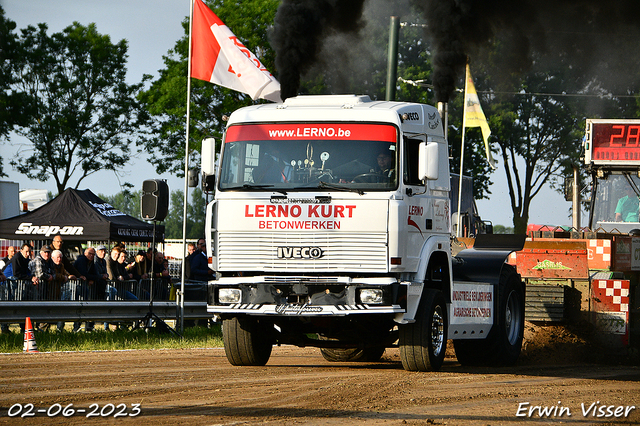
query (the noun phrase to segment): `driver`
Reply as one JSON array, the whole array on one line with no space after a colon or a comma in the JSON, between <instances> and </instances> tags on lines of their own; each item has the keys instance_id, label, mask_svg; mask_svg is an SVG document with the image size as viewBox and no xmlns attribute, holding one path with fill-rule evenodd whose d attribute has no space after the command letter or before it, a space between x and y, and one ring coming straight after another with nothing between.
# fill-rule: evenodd
<instances>
[{"instance_id":1,"label":"driver","mask_svg":"<svg viewBox=\"0 0 640 426\"><path fill-rule=\"evenodd\" d=\"M395 162L393 157L389 151L386 150L379 153L377 157L377 167L370 170L370 173L378 174L390 179L393 178L395 170L394 171Z\"/></svg>"},{"instance_id":2,"label":"driver","mask_svg":"<svg viewBox=\"0 0 640 426\"><path fill-rule=\"evenodd\" d=\"M276 148L272 148L269 152L265 152L260 159L260 163L257 167L253 169L253 174L254 182L259 183L274 183L283 182L288 183L291 176L291 167L287 162L283 160L279 150Z\"/></svg>"},{"instance_id":3,"label":"driver","mask_svg":"<svg viewBox=\"0 0 640 426\"><path fill-rule=\"evenodd\" d=\"M620 222L620 221L629 222L638 222L639 205L640 203L638 197L633 189L627 186L625 196L619 199L615 211L615 221Z\"/></svg>"}]
</instances>

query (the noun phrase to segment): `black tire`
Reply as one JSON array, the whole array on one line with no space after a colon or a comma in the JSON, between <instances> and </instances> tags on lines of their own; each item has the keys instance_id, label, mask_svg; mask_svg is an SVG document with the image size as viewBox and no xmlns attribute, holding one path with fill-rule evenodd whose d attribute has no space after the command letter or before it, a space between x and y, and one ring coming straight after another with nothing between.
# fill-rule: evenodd
<instances>
[{"instance_id":1,"label":"black tire","mask_svg":"<svg viewBox=\"0 0 640 426\"><path fill-rule=\"evenodd\" d=\"M223 320L222 328L225 353L229 362L233 365L238 366L262 366L266 364L270 357L272 349L272 343L268 326L251 317L234 317L234 318Z\"/></svg>"},{"instance_id":2,"label":"black tire","mask_svg":"<svg viewBox=\"0 0 640 426\"><path fill-rule=\"evenodd\" d=\"M439 371L444 361L447 341L448 319L445 299L441 291L433 289L425 289L416 317L416 322L399 326L399 344L401 361L404 369L408 371Z\"/></svg>"},{"instance_id":3,"label":"black tire","mask_svg":"<svg viewBox=\"0 0 640 426\"><path fill-rule=\"evenodd\" d=\"M454 340L454 347L458 361L463 365L479 365L502 366L515 364L520 354L523 340L525 316L525 297L524 286L520 276L512 265L505 264L502 268L499 285L499 294L497 300L498 305L494 307L498 317L487 338L483 340Z\"/></svg>"},{"instance_id":4,"label":"black tire","mask_svg":"<svg viewBox=\"0 0 640 426\"><path fill-rule=\"evenodd\" d=\"M332 362L376 362L380 360L385 351L385 347L372 347L370 348L361 349L355 348L321 348L320 351L325 360Z\"/></svg>"}]
</instances>

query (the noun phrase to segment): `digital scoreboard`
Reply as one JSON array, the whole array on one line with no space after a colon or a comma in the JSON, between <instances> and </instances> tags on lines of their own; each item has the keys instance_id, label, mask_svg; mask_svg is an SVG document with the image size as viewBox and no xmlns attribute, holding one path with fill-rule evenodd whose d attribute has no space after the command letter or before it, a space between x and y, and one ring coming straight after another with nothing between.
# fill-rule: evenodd
<instances>
[{"instance_id":1,"label":"digital scoreboard","mask_svg":"<svg viewBox=\"0 0 640 426\"><path fill-rule=\"evenodd\" d=\"M608 120L602 119L588 119L586 123L585 156L585 163L590 164L603 165L607 164L614 165L623 165L627 164L640 165L640 120L634 119L612 119Z\"/></svg>"}]
</instances>

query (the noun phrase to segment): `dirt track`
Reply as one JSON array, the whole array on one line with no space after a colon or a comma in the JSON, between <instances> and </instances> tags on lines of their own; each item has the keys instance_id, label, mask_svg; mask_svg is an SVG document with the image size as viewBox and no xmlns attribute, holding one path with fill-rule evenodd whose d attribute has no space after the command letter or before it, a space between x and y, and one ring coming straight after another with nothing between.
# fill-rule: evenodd
<instances>
[{"instance_id":1,"label":"dirt track","mask_svg":"<svg viewBox=\"0 0 640 426\"><path fill-rule=\"evenodd\" d=\"M537 363L499 369L462 367L452 358L447 360L442 370L436 373L416 373L403 371L396 350L388 350L381 363L327 363L316 349L277 347L266 367L233 367L228 364L223 349L155 350L112 352L53 353L0 355L0 424L116 424L131 423L147 425L202 424L320 424L324 425L395 424L491 425L541 421L539 414L529 417L516 417L519 407L527 414L530 406L566 407L563 417L543 417L542 422L588 424L613 421L617 424L640 424L640 367L572 364L550 366ZM74 409L89 410L91 405L109 415L87 419L87 413L76 413L69 417L47 417L46 411L29 418L8 417L9 408L19 412L18 404L34 404L34 410L52 410L72 404ZM582 415L581 403L588 407L596 401L609 405L639 407L629 411L628 417L605 419ZM134 413L134 404L140 404L141 413L135 417L114 418L107 404L120 405L124 414Z\"/></svg>"}]
</instances>

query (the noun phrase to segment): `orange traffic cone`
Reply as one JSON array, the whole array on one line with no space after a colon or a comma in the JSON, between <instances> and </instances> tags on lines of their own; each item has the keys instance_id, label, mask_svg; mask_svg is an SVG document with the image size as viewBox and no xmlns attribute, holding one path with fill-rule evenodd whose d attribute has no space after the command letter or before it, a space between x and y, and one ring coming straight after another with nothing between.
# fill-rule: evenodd
<instances>
[{"instance_id":1,"label":"orange traffic cone","mask_svg":"<svg viewBox=\"0 0 640 426\"><path fill-rule=\"evenodd\" d=\"M26 319L24 339L23 353L38 353L37 346L34 335L34 333L30 317L27 317Z\"/></svg>"}]
</instances>

